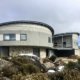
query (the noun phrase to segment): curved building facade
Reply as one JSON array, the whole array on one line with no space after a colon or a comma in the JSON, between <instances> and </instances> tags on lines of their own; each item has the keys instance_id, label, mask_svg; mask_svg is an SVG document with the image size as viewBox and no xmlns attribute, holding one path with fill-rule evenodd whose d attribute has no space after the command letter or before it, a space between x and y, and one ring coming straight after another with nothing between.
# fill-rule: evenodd
<instances>
[{"instance_id":1,"label":"curved building facade","mask_svg":"<svg viewBox=\"0 0 80 80\"><path fill-rule=\"evenodd\" d=\"M54 35L54 31L52 27L44 23L32 21L15 21L11 22L8 22L0 24L0 55L3 56L15 56L21 53L25 53L25 54L29 53L34 54L42 58L44 58L48 55L50 51L53 47L52 36Z\"/></svg>"}]
</instances>

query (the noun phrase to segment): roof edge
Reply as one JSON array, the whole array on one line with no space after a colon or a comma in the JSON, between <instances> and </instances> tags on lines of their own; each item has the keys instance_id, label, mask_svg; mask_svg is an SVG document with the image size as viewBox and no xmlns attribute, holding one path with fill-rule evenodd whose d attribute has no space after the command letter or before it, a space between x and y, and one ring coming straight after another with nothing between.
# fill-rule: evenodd
<instances>
[{"instance_id":1,"label":"roof edge","mask_svg":"<svg viewBox=\"0 0 80 80\"><path fill-rule=\"evenodd\" d=\"M45 23L36 21L31 21L22 20L18 21L12 21L8 22L0 23L0 27L7 25L18 24L25 24L23 23L28 24L34 24L44 26L49 29L52 33L54 36L54 29L49 25Z\"/></svg>"},{"instance_id":2,"label":"roof edge","mask_svg":"<svg viewBox=\"0 0 80 80\"><path fill-rule=\"evenodd\" d=\"M70 35L75 34L79 35L80 33L76 32L65 32L67 33L62 33L56 34L53 36L65 35Z\"/></svg>"}]
</instances>

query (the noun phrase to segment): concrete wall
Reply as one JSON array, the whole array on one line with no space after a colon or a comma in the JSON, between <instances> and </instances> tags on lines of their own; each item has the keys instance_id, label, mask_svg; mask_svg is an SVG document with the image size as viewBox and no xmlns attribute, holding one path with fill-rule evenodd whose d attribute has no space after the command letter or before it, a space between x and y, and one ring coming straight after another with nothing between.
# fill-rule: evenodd
<instances>
[{"instance_id":1,"label":"concrete wall","mask_svg":"<svg viewBox=\"0 0 80 80\"><path fill-rule=\"evenodd\" d=\"M48 37L51 37L52 39L52 33L48 28L39 26L40 25L33 25L27 24L29 25L25 24L19 24L17 25L11 25L3 27L0 27L0 35L7 34L11 33L16 34L16 41L3 41L3 36L1 36L0 42L0 46L37 46L48 47L53 48L53 43L49 43L48 41ZM20 34L27 34L27 40L25 41L20 41Z\"/></svg>"},{"instance_id":2,"label":"concrete wall","mask_svg":"<svg viewBox=\"0 0 80 80\"><path fill-rule=\"evenodd\" d=\"M77 34L73 34L72 37L72 44L74 49L78 49L78 45L77 40L78 42L78 35Z\"/></svg>"},{"instance_id":3,"label":"concrete wall","mask_svg":"<svg viewBox=\"0 0 80 80\"><path fill-rule=\"evenodd\" d=\"M46 49L40 49L40 58L46 58Z\"/></svg>"},{"instance_id":4,"label":"concrete wall","mask_svg":"<svg viewBox=\"0 0 80 80\"><path fill-rule=\"evenodd\" d=\"M50 30L44 26L43 27L39 25L34 24L36 25L32 24L11 24L13 25L3 26L5 27L0 27L0 32L4 32L3 33L6 31L18 31L16 30L20 31L24 30L22 31L27 31L40 32L45 33L52 34Z\"/></svg>"},{"instance_id":5,"label":"concrete wall","mask_svg":"<svg viewBox=\"0 0 80 80\"><path fill-rule=\"evenodd\" d=\"M32 48L24 47L11 47L10 46L9 51L10 56L17 56L17 55L22 53L25 54L25 53L28 54L33 54L33 49Z\"/></svg>"},{"instance_id":6,"label":"concrete wall","mask_svg":"<svg viewBox=\"0 0 80 80\"><path fill-rule=\"evenodd\" d=\"M3 36L4 35L0 34L0 41L3 41Z\"/></svg>"},{"instance_id":7,"label":"concrete wall","mask_svg":"<svg viewBox=\"0 0 80 80\"><path fill-rule=\"evenodd\" d=\"M75 49L75 55L76 55L80 56L80 49Z\"/></svg>"},{"instance_id":8,"label":"concrete wall","mask_svg":"<svg viewBox=\"0 0 80 80\"><path fill-rule=\"evenodd\" d=\"M33 48L25 47L10 47L9 50L9 55L12 56L16 56L22 53L25 54L33 54ZM40 58L46 58L46 49L42 48L40 48ZM35 53L34 55L36 55Z\"/></svg>"}]
</instances>

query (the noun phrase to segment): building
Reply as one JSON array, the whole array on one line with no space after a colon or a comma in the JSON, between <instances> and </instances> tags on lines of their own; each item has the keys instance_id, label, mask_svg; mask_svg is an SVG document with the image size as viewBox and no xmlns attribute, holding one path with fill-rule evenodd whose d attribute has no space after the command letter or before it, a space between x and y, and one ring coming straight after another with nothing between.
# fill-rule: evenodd
<instances>
[{"instance_id":1,"label":"building","mask_svg":"<svg viewBox=\"0 0 80 80\"><path fill-rule=\"evenodd\" d=\"M53 46L52 39L53 34L54 36L54 31L52 27L44 23L33 21L14 21L10 22L2 23L0 25L0 56L16 56L21 53L23 53L28 54L26 53L34 54L42 58L46 58L44 57L48 56L48 54L52 53Z\"/></svg>"},{"instance_id":2,"label":"building","mask_svg":"<svg viewBox=\"0 0 80 80\"><path fill-rule=\"evenodd\" d=\"M79 33L74 32L72 33L63 33L54 35L54 40L53 38L54 46L54 53L58 56L67 56L76 55L80 56L80 49L78 45L78 43ZM80 40L79 39L79 41L80 41ZM80 44L80 43L79 42L79 44Z\"/></svg>"}]
</instances>

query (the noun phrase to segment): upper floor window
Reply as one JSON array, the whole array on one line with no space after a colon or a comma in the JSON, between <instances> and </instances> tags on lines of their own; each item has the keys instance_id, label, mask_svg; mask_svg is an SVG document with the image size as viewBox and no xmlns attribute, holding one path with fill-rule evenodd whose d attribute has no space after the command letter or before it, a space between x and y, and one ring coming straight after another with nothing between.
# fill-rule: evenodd
<instances>
[{"instance_id":1,"label":"upper floor window","mask_svg":"<svg viewBox=\"0 0 80 80\"><path fill-rule=\"evenodd\" d=\"M52 42L52 38L50 37L48 37L48 42L51 43Z\"/></svg>"},{"instance_id":2,"label":"upper floor window","mask_svg":"<svg viewBox=\"0 0 80 80\"><path fill-rule=\"evenodd\" d=\"M66 42L63 42L63 47L66 47Z\"/></svg>"},{"instance_id":3,"label":"upper floor window","mask_svg":"<svg viewBox=\"0 0 80 80\"><path fill-rule=\"evenodd\" d=\"M20 40L22 41L26 41L27 39L27 34L20 34Z\"/></svg>"},{"instance_id":4,"label":"upper floor window","mask_svg":"<svg viewBox=\"0 0 80 80\"><path fill-rule=\"evenodd\" d=\"M3 37L5 41L12 41L16 40L16 35L14 34L4 34Z\"/></svg>"}]
</instances>

